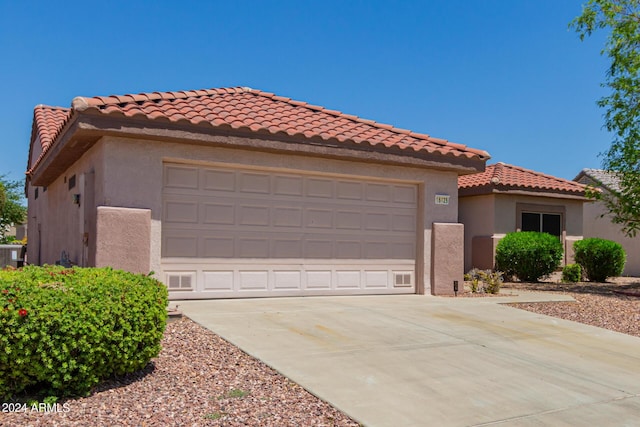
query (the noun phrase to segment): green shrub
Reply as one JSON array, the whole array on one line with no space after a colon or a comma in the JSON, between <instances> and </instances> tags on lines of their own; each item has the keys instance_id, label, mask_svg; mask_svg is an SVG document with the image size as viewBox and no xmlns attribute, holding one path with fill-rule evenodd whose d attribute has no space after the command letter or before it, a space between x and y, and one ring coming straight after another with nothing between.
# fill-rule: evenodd
<instances>
[{"instance_id":1,"label":"green shrub","mask_svg":"<svg viewBox=\"0 0 640 427\"><path fill-rule=\"evenodd\" d=\"M581 281L582 275L582 267L578 264L568 264L563 268L562 275L562 282L569 283L575 283Z\"/></svg>"},{"instance_id":2,"label":"green shrub","mask_svg":"<svg viewBox=\"0 0 640 427\"><path fill-rule=\"evenodd\" d=\"M5 399L25 390L36 390L53 396L86 395L98 382L111 376L134 372L145 367L153 357L158 356L167 316L167 288L151 277L103 268L66 268L58 266L28 267L23 269L0 271L0 398Z\"/></svg>"},{"instance_id":3,"label":"green shrub","mask_svg":"<svg viewBox=\"0 0 640 427\"><path fill-rule=\"evenodd\" d=\"M559 266L563 253L562 245L558 238L547 233L531 232L514 232L506 235L498 244L496 248L496 268L509 276L516 276L522 281L537 281L541 278L550 274Z\"/></svg>"},{"instance_id":4,"label":"green shrub","mask_svg":"<svg viewBox=\"0 0 640 427\"><path fill-rule=\"evenodd\" d=\"M465 280L470 282L470 289L472 293L486 293L495 294L499 293L500 288L503 282L502 273L500 272L493 272L490 270L480 270L475 268L471 270L464 276Z\"/></svg>"},{"instance_id":5,"label":"green shrub","mask_svg":"<svg viewBox=\"0 0 640 427\"><path fill-rule=\"evenodd\" d=\"M613 241L597 238L588 238L574 243L574 250L576 263L580 264L588 280L596 282L604 282L609 277L615 277L621 275L625 265L626 257L625 251L620 244Z\"/></svg>"}]
</instances>

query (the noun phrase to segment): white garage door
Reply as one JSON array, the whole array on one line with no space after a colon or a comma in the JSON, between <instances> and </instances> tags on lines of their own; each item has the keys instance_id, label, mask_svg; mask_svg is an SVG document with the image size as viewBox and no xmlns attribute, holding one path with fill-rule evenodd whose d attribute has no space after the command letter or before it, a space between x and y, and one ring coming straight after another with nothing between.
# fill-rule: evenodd
<instances>
[{"instance_id":1,"label":"white garage door","mask_svg":"<svg viewBox=\"0 0 640 427\"><path fill-rule=\"evenodd\" d=\"M305 295L333 295L415 293L415 274L417 185L256 170L228 169L165 163L163 178L162 249L162 266L165 283L169 286L171 298L200 298Z\"/></svg>"}]
</instances>

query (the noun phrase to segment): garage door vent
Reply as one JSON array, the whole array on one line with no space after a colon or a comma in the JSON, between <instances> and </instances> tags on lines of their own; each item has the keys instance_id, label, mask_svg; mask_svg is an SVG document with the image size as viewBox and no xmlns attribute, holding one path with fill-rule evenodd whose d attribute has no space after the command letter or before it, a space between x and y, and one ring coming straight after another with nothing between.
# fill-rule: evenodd
<instances>
[{"instance_id":1,"label":"garage door vent","mask_svg":"<svg viewBox=\"0 0 640 427\"><path fill-rule=\"evenodd\" d=\"M182 291L189 290L193 290L192 284L193 282L193 273L167 273L166 278L166 282L170 291L173 290L178 290Z\"/></svg>"},{"instance_id":2,"label":"garage door vent","mask_svg":"<svg viewBox=\"0 0 640 427\"><path fill-rule=\"evenodd\" d=\"M410 287L412 284L412 277L411 273L404 272L400 273L398 272L394 272L394 286L397 287Z\"/></svg>"}]
</instances>

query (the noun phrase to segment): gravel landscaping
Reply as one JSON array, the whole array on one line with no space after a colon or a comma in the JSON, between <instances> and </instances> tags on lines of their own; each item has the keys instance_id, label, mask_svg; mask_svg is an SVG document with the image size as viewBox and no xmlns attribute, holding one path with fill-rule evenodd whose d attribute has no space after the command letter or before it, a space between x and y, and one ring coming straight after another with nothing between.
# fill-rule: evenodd
<instances>
[{"instance_id":1,"label":"gravel landscaping","mask_svg":"<svg viewBox=\"0 0 640 427\"><path fill-rule=\"evenodd\" d=\"M0 426L293 426L358 426L355 421L255 359L249 356L211 332L185 318L168 324L161 353L145 371L103 383L90 397L68 400L39 413L28 406L8 414L6 406L0 414ZM507 283L502 286L508 292L527 290L570 294L577 302L513 304L517 308L597 326L640 337L640 280L621 278L610 283L598 284L585 283L565 284L551 280L541 283Z\"/></svg>"},{"instance_id":2,"label":"gravel landscaping","mask_svg":"<svg viewBox=\"0 0 640 427\"><path fill-rule=\"evenodd\" d=\"M591 325L635 336L640 337L640 278L613 278L609 283L593 283L587 282L573 283L559 283L556 278L539 283L504 283L503 288L508 291L527 290L549 292L557 292L570 295L574 298L576 302L563 302L510 304L514 307L538 313Z\"/></svg>"},{"instance_id":3,"label":"gravel landscaping","mask_svg":"<svg viewBox=\"0 0 640 427\"><path fill-rule=\"evenodd\" d=\"M0 426L159 426L359 426L353 420L262 363L187 318L168 323L161 353L145 371L103 383L90 397L71 400L58 404L54 411L42 412L20 407L5 407L0 416ZM6 413L10 409L18 412Z\"/></svg>"}]
</instances>

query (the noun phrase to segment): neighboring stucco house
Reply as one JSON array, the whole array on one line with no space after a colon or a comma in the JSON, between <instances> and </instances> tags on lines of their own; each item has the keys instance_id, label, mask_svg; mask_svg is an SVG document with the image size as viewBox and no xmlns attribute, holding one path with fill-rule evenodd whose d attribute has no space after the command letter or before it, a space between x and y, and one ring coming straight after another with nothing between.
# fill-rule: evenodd
<instances>
[{"instance_id":1,"label":"neighboring stucco house","mask_svg":"<svg viewBox=\"0 0 640 427\"><path fill-rule=\"evenodd\" d=\"M583 231L583 203L587 199L585 195L586 186L578 183L503 163L486 166L485 172L459 177L459 221L464 224L465 246L465 271L475 268L492 269L495 263L495 249L500 239L510 232L521 231L543 231L557 236L563 244L565 254L563 264L573 262L573 242L582 239Z\"/></svg>"},{"instance_id":2,"label":"neighboring stucco house","mask_svg":"<svg viewBox=\"0 0 640 427\"><path fill-rule=\"evenodd\" d=\"M628 237L623 234L621 230L621 225L612 223L609 215L602 201L597 201L585 205L583 217L584 237L596 237L615 241L621 244L626 252L627 258L623 274L629 276L640 276L640 236L633 237ZM583 184L599 188L603 191L610 193L618 188L619 179L612 173L604 170L587 168L581 171L574 180Z\"/></svg>"},{"instance_id":3,"label":"neighboring stucco house","mask_svg":"<svg viewBox=\"0 0 640 427\"><path fill-rule=\"evenodd\" d=\"M171 299L258 296L418 293L452 294L454 280L463 281L463 225L458 223L457 176L484 171L487 152L253 89L230 88L73 99L71 108L40 106L35 108L27 175L29 210L29 261L36 264L57 262L64 252L73 263L82 266L111 266L141 273L152 271L168 286Z\"/></svg>"}]
</instances>

